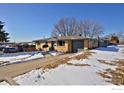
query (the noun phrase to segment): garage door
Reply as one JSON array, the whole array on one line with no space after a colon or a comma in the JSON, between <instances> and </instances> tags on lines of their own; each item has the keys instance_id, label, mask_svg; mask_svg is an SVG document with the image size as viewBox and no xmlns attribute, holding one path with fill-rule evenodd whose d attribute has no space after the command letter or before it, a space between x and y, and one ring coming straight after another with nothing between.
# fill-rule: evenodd
<instances>
[{"instance_id":1,"label":"garage door","mask_svg":"<svg viewBox=\"0 0 124 93\"><path fill-rule=\"evenodd\" d=\"M77 52L79 48L80 49L83 49L83 40L73 40L72 43L72 50L73 52Z\"/></svg>"}]
</instances>

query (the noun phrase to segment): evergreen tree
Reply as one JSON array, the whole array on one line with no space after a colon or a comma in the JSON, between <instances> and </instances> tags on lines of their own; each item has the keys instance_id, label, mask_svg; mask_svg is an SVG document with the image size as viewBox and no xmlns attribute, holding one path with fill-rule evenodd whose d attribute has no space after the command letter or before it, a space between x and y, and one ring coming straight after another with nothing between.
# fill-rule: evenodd
<instances>
[{"instance_id":1,"label":"evergreen tree","mask_svg":"<svg viewBox=\"0 0 124 93\"><path fill-rule=\"evenodd\" d=\"M0 21L0 42L9 42L9 40L7 39L9 39L8 35L10 34L8 33L7 33L3 30L4 24L4 22Z\"/></svg>"}]
</instances>

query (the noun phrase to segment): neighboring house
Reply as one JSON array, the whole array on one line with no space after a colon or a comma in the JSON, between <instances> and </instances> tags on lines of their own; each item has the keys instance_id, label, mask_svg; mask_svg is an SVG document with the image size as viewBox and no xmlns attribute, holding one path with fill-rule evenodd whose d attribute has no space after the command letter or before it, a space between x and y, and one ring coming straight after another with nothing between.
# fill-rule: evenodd
<instances>
[{"instance_id":1,"label":"neighboring house","mask_svg":"<svg viewBox=\"0 0 124 93\"><path fill-rule=\"evenodd\" d=\"M17 46L18 50L23 51L35 51L36 50L35 43L33 42L22 42L18 43L18 48Z\"/></svg>"},{"instance_id":2,"label":"neighboring house","mask_svg":"<svg viewBox=\"0 0 124 93\"><path fill-rule=\"evenodd\" d=\"M108 45L110 40L107 38L101 38L99 41L99 47L107 47L107 45Z\"/></svg>"},{"instance_id":3,"label":"neighboring house","mask_svg":"<svg viewBox=\"0 0 124 93\"><path fill-rule=\"evenodd\" d=\"M114 36L112 36L110 40L110 44L114 44L115 45L119 44L119 41L118 37Z\"/></svg>"},{"instance_id":4,"label":"neighboring house","mask_svg":"<svg viewBox=\"0 0 124 93\"><path fill-rule=\"evenodd\" d=\"M17 48L17 44L12 42L0 42L0 52L3 53L12 53L17 51L16 46Z\"/></svg>"},{"instance_id":5,"label":"neighboring house","mask_svg":"<svg viewBox=\"0 0 124 93\"><path fill-rule=\"evenodd\" d=\"M12 42L0 42L0 47L16 47L16 43Z\"/></svg>"},{"instance_id":6,"label":"neighboring house","mask_svg":"<svg viewBox=\"0 0 124 93\"><path fill-rule=\"evenodd\" d=\"M36 49L38 50L42 50L47 51L54 50L64 52L77 52L79 48L80 49L90 49L98 47L98 40L96 39L84 38L80 36L69 36L65 37L62 36L55 38L49 38L38 40L36 40L34 41L36 45ZM45 46L47 47L44 47Z\"/></svg>"},{"instance_id":7,"label":"neighboring house","mask_svg":"<svg viewBox=\"0 0 124 93\"><path fill-rule=\"evenodd\" d=\"M35 43L33 42L22 42L18 43L8 42L6 43L0 42L0 51L2 51L6 53L9 52L7 53L13 52L17 52L30 51L35 51L36 50Z\"/></svg>"},{"instance_id":8,"label":"neighboring house","mask_svg":"<svg viewBox=\"0 0 124 93\"><path fill-rule=\"evenodd\" d=\"M119 44L123 44L124 46L124 39L120 39L119 42Z\"/></svg>"},{"instance_id":9,"label":"neighboring house","mask_svg":"<svg viewBox=\"0 0 124 93\"><path fill-rule=\"evenodd\" d=\"M51 38L46 38L48 39L43 39L32 41L35 42L36 49L39 50L49 51L51 47L51 42L47 41ZM44 46L46 45L49 46L45 48Z\"/></svg>"}]
</instances>

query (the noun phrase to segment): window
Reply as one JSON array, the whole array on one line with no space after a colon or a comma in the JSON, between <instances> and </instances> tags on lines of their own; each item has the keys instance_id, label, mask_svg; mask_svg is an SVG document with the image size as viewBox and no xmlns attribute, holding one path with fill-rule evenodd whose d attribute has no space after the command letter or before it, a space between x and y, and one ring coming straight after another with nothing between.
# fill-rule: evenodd
<instances>
[{"instance_id":1,"label":"window","mask_svg":"<svg viewBox=\"0 0 124 93\"><path fill-rule=\"evenodd\" d=\"M65 41L58 41L57 44L59 46L64 46L65 45Z\"/></svg>"}]
</instances>

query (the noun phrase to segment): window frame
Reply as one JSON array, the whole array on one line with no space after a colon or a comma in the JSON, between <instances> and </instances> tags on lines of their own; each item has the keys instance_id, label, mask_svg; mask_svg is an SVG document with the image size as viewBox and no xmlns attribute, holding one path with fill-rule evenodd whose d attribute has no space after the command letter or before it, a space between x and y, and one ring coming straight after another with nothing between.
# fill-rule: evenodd
<instances>
[{"instance_id":1,"label":"window frame","mask_svg":"<svg viewBox=\"0 0 124 93\"><path fill-rule=\"evenodd\" d=\"M57 41L57 46L65 46L65 41L64 40L61 40Z\"/></svg>"}]
</instances>

